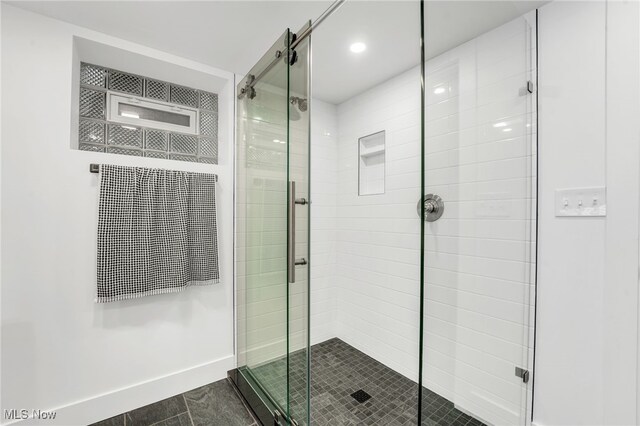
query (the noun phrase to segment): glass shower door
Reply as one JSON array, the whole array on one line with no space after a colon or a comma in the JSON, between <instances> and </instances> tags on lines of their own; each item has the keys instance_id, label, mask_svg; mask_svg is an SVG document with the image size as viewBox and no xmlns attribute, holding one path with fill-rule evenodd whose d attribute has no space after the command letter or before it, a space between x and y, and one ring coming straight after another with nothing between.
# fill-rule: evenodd
<instances>
[{"instance_id":1,"label":"glass shower door","mask_svg":"<svg viewBox=\"0 0 640 426\"><path fill-rule=\"evenodd\" d=\"M536 181L536 11L523 14L518 2L500 2L499 7L505 18L489 25L473 37L442 53L437 51L434 41L453 34L452 26L437 26L453 16L450 10L437 3L424 2L425 60L423 72L424 90L424 176L424 247L422 379L423 389L421 407L422 424L465 424L472 421L495 425L527 424L530 414L532 394L530 376L533 366L533 319L535 303ZM496 2L465 2L457 12L469 16L493 13Z\"/></svg>"},{"instance_id":2,"label":"glass shower door","mask_svg":"<svg viewBox=\"0 0 640 426\"><path fill-rule=\"evenodd\" d=\"M237 337L238 369L230 376L264 424L306 424L308 416L308 236L308 102L308 40L294 49L295 36L288 29L274 44L238 85L236 188L236 247Z\"/></svg>"}]
</instances>

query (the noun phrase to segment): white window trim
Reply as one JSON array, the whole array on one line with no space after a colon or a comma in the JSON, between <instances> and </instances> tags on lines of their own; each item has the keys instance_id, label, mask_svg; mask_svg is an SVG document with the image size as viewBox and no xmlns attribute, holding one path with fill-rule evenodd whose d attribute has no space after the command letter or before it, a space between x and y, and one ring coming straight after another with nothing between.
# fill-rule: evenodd
<instances>
[{"instance_id":1,"label":"white window trim","mask_svg":"<svg viewBox=\"0 0 640 426\"><path fill-rule=\"evenodd\" d=\"M199 130L198 121L198 110L169 103L141 98L135 96L123 95L119 93L107 92L107 120L112 122L145 127L181 133L197 135ZM188 127L167 123L139 118L122 116L118 114L118 108L120 103L134 104L138 106L157 110L183 114L190 117L190 126Z\"/></svg>"}]
</instances>

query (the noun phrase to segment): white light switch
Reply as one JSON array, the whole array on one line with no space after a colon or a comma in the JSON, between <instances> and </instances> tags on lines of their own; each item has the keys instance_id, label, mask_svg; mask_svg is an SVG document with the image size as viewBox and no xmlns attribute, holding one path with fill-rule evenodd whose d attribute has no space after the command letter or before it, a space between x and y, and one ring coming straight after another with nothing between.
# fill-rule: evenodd
<instances>
[{"instance_id":1,"label":"white light switch","mask_svg":"<svg viewBox=\"0 0 640 426\"><path fill-rule=\"evenodd\" d=\"M557 189L555 202L556 212L556 216L565 217L583 217L606 216L606 191L605 187L590 187L586 188Z\"/></svg>"}]
</instances>

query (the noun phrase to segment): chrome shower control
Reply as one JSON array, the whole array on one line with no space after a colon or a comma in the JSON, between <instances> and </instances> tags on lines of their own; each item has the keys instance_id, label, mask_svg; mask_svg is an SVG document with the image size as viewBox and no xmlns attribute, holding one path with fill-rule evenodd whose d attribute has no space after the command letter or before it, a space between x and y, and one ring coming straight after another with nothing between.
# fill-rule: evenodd
<instances>
[{"instance_id":1,"label":"chrome shower control","mask_svg":"<svg viewBox=\"0 0 640 426\"><path fill-rule=\"evenodd\" d=\"M444 203L441 197L437 195L433 194L427 194L423 200L419 200L417 206L417 212L420 217L421 213L421 207L424 211L425 221L432 222L438 220L442 215L444 211Z\"/></svg>"}]
</instances>

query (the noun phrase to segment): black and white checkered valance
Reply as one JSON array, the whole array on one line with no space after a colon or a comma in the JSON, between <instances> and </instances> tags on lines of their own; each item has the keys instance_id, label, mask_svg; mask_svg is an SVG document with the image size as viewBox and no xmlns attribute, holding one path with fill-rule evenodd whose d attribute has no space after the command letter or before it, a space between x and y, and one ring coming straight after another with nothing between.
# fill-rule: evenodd
<instances>
[{"instance_id":1,"label":"black and white checkered valance","mask_svg":"<svg viewBox=\"0 0 640 426\"><path fill-rule=\"evenodd\" d=\"M219 282L218 251L215 192L218 175L148 168L107 165L100 165L100 186L97 259L97 302L108 302L156 294L180 291L191 285L205 285Z\"/></svg>"}]
</instances>

